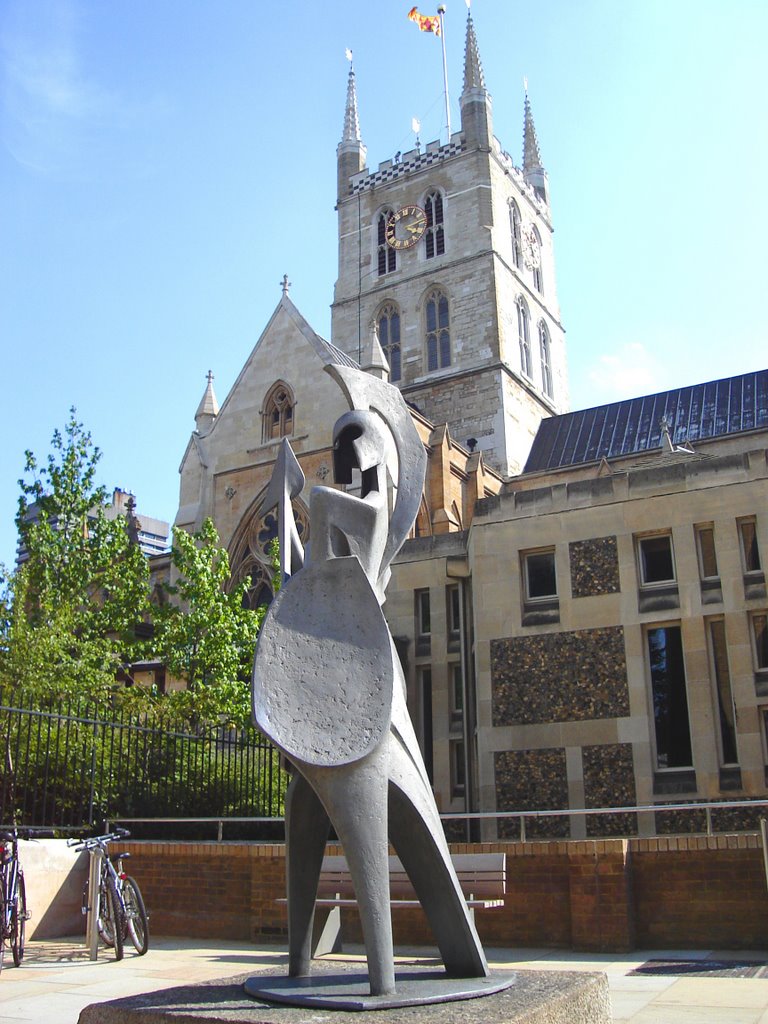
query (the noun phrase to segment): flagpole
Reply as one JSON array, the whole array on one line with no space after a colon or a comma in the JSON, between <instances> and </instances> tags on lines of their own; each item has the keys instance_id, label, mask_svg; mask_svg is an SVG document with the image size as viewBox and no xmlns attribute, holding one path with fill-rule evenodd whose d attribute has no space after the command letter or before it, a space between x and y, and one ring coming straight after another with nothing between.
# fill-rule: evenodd
<instances>
[{"instance_id":1,"label":"flagpole","mask_svg":"<svg viewBox=\"0 0 768 1024\"><path fill-rule=\"evenodd\" d=\"M444 78L444 89L448 142L450 142L451 134L450 108L449 99L446 50L445 39L444 16L446 9L445 5L441 3L438 7L437 10L440 21L442 49L443 68Z\"/></svg>"}]
</instances>

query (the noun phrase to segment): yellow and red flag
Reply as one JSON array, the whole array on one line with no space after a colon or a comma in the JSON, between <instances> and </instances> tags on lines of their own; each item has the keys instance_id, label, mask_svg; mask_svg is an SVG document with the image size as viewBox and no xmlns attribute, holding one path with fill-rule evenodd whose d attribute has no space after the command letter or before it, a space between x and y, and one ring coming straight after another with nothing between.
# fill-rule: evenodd
<instances>
[{"instance_id":1,"label":"yellow and red flag","mask_svg":"<svg viewBox=\"0 0 768 1024\"><path fill-rule=\"evenodd\" d=\"M408 18L414 22L421 31L430 32L437 36L441 36L440 16L426 16L419 13L418 9L415 5L408 13Z\"/></svg>"}]
</instances>

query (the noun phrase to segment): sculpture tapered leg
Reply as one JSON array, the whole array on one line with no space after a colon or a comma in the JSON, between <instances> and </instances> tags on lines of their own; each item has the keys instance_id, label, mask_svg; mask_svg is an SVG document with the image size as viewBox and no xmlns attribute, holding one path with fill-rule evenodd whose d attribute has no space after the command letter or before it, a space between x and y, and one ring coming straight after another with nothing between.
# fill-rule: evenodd
<instances>
[{"instance_id":1,"label":"sculpture tapered leg","mask_svg":"<svg viewBox=\"0 0 768 1024\"><path fill-rule=\"evenodd\" d=\"M360 761L342 767L312 769L312 783L325 806L344 849L355 891L367 955L370 989L372 996L395 992L392 928L389 895L389 876L387 822L387 774L388 744L386 740L368 756Z\"/></svg>"},{"instance_id":2,"label":"sculpture tapered leg","mask_svg":"<svg viewBox=\"0 0 768 1024\"><path fill-rule=\"evenodd\" d=\"M304 976L310 973L312 931L319 876L330 828L329 818L321 802L308 782L300 773L295 772L286 794L286 868L288 908L289 954L289 976Z\"/></svg>"},{"instance_id":3,"label":"sculpture tapered leg","mask_svg":"<svg viewBox=\"0 0 768 1024\"><path fill-rule=\"evenodd\" d=\"M419 754L412 751L415 740L409 720L405 720L395 711L401 733L393 732L390 738L389 837L408 875L430 923L448 974L461 977L483 977L489 974L486 958L453 867L439 816L431 790L426 785Z\"/></svg>"}]
</instances>

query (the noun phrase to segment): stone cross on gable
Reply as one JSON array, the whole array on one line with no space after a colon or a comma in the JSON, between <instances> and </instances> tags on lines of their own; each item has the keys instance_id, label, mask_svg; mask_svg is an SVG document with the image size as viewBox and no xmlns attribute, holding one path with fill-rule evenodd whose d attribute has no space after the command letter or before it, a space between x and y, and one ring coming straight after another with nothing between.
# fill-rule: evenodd
<instances>
[{"instance_id":1,"label":"stone cross on gable","mask_svg":"<svg viewBox=\"0 0 768 1024\"><path fill-rule=\"evenodd\" d=\"M284 274L282 281L280 282L282 289L283 295L287 295L291 286L291 283L288 279L288 275Z\"/></svg>"}]
</instances>

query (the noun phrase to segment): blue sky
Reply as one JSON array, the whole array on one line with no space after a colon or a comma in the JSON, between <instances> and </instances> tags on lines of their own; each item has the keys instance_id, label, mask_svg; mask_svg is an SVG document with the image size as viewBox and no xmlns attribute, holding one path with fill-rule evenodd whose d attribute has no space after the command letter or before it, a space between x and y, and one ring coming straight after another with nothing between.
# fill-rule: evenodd
<instances>
[{"instance_id":1,"label":"blue sky","mask_svg":"<svg viewBox=\"0 0 768 1024\"><path fill-rule=\"evenodd\" d=\"M440 45L405 18L411 1L263 3L259 0L1 0L0 11L0 339L3 355L3 443L0 452L0 562L14 559L17 486L26 447L43 457L72 404L102 450L101 481L136 493L139 511L172 520L178 497L178 470L210 368L221 403L275 307L284 272L292 282L291 297L318 332L328 337L336 267L335 148L341 134L347 70L345 47L354 51L362 132L371 167L412 145L411 118L421 118L423 143L444 135ZM474 0L472 8L487 85L493 97L495 133L518 163L521 157L524 75L529 91L552 198L560 304L569 346L573 408L764 367L768 362L765 325L768 133L766 129L768 6L763 0L646 0L642 2ZM457 128L466 12L463 0L450 0L445 22L453 123Z\"/></svg>"}]
</instances>

